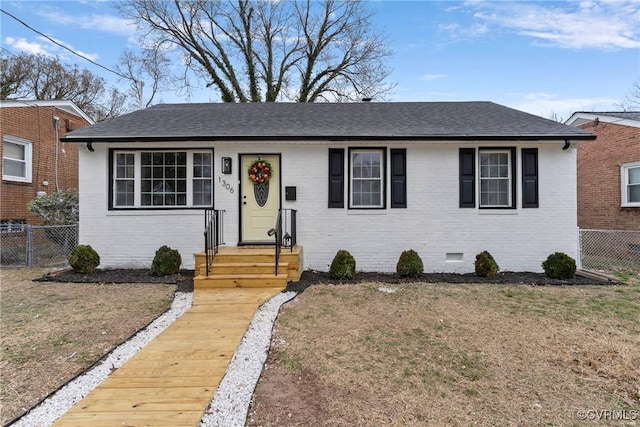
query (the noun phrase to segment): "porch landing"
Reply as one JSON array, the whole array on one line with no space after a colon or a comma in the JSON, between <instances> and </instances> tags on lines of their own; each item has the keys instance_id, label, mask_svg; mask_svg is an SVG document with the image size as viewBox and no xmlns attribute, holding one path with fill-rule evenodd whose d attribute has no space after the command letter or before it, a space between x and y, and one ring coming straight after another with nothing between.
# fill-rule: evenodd
<instances>
[{"instance_id":1,"label":"porch landing","mask_svg":"<svg viewBox=\"0 0 640 427\"><path fill-rule=\"evenodd\" d=\"M77 403L52 425L57 427L116 426L186 426L197 427L258 307L273 296L282 291L284 287L271 288L194 289L194 304L189 310L84 398Z\"/></svg>"}]
</instances>

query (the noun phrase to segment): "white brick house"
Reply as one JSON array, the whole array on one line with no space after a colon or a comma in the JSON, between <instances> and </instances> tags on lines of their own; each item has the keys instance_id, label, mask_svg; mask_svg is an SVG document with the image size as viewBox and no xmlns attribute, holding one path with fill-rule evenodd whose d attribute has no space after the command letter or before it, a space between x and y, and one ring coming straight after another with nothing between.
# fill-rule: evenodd
<instances>
[{"instance_id":1,"label":"white brick house","mask_svg":"<svg viewBox=\"0 0 640 427\"><path fill-rule=\"evenodd\" d=\"M92 245L101 256L102 267L149 267L156 249L166 244L180 251L185 268L194 268L192 255L203 250L203 210L208 207L224 211L224 239L226 246L273 243L267 234L280 208L297 210L297 243L304 248L304 268L326 271L339 248L353 253L359 271L393 271L402 250L415 249L422 257L426 272L472 272L476 253L489 250L504 271L541 271L541 263L551 252L562 251L575 258L577 249L575 143L594 138L589 132L488 102L438 102L434 103L411 103L295 104L291 103L239 104L161 104L67 134L63 141L84 144L80 152L80 242ZM247 168L258 159L271 163L268 198L257 204Z\"/></svg>"}]
</instances>

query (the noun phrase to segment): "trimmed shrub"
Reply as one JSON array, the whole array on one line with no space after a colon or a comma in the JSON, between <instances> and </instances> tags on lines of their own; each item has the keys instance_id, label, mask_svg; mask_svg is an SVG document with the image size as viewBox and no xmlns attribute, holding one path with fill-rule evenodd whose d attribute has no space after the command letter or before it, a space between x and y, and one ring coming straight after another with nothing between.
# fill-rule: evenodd
<instances>
[{"instance_id":1,"label":"trimmed shrub","mask_svg":"<svg viewBox=\"0 0 640 427\"><path fill-rule=\"evenodd\" d=\"M497 263L491 254L487 251L484 251L476 255L476 259L474 264L475 268L475 274L480 277L493 277L499 272L499 267Z\"/></svg>"},{"instance_id":2,"label":"trimmed shrub","mask_svg":"<svg viewBox=\"0 0 640 427\"><path fill-rule=\"evenodd\" d=\"M157 250L151 266L151 274L155 276L164 276L176 273L178 272L182 261L179 252L176 250L164 245Z\"/></svg>"},{"instance_id":3,"label":"trimmed shrub","mask_svg":"<svg viewBox=\"0 0 640 427\"><path fill-rule=\"evenodd\" d=\"M97 252L89 245L77 245L71 252L68 261L73 270L80 273L87 274L91 273L100 263L100 258Z\"/></svg>"},{"instance_id":4,"label":"trimmed shrub","mask_svg":"<svg viewBox=\"0 0 640 427\"><path fill-rule=\"evenodd\" d=\"M334 279L342 280L346 279L349 280L354 278L355 274L356 262L354 258L348 251L344 250L339 250L336 254L331 264L329 272L330 277Z\"/></svg>"},{"instance_id":5,"label":"trimmed shrub","mask_svg":"<svg viewBox=\"0 0 640 427\"><path fill-rule=\"evenodd\" d=\"M542 264L542 267L546 275L551 278L563 280L571 279L575 276L576 270L576 263L573 258L564 253L559 252L555 252L548 257Z\"/></svg>"},{"instance_id":6,"label":"trimmed shrub","mask_svg":"<svg viewBox=\"0 0 640 427\"><path fill-rule=\"evenodd\" d=\"M418 253L412 249L402 252L396 266L396 272L402 277L416 277L422 275L424 271L424 266L422 261Z\"/></svg>"}]
</instances>

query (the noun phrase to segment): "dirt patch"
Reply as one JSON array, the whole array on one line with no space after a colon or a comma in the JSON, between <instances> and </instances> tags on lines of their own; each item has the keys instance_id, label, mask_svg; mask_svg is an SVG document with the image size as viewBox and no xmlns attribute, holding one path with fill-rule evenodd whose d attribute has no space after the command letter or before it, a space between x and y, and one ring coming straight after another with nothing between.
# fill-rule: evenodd
<instances>
[{"instance_id":1,"label":"dirt patch","mask_svg":"<svg viewBox=\"0 0 640 427\"><path fill-rule=\"evenodd\" d=\"M339 286L315 284L283 308L276 322L270 355L255 392L248 419L249 426L420 425L577 425L599 416L597 411L618 411L616 419L598 418L595 423L601 425L635 425L640 417L640 301L640 281L634 280L631 285L594 286L583 283L579 286L545 286L437 283L399 283L386 275L373 282Z\"/></svg>"},{"instance_id":2,"label":"dirt patch","mask_svg":"<svg viewBox=\"0 0 640 427\"><path fill-rule=\"evenodd\" d=\"M2 269L1 274L2 297L0 301L2 334L0 338L0 403L2 407L0 423L5 423L32 407L40 400L83 371L169 308L178 285L162 283L132 283L130 272L120 274L125 283L118 282L112 277L108 280L91 283L67 283L68 272L60 275L45 270L33 269ZM49 281L33 281L46 275Z\"/></svg>"}]
</instances>

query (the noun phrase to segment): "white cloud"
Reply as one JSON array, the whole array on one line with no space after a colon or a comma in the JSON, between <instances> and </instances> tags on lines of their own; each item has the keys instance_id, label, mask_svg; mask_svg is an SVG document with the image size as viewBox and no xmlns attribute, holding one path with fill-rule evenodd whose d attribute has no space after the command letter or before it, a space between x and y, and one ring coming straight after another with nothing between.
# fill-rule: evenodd
<instances>
[{"instance_id":1,"label":"white cloud","mask_svg":"<svg viewBox=\"0 0 640 427\"><path fill-rule=\"evenodd\" d=\"M42 43L34 42L29 41L24 38L5 37L4 42L15 50L23 52L30 54L36 54L51 55L44 47Z\"/></svg>"},{"instance_id":2,"label":"white cloud","mask_svg":"<svg viewBox=\"0 0 640 427\"><path fill-rule=\"evenodd\" d=\"M609 50L613 49L640 48L640 3L633 1L624 1L609 1L550 3L539 2L535 3L515 2L486 2L467 4L473 13L473 17L492 29L500 28L515 32L520 35L533 38L537 44L574 49L600 49Z\"/></svg>"},{"instance_id":3,"label":"white cloud","mask_svg":"<svg viewBox=\"0 0 640 427\"><path fill-rule=\"evenodd\" d=\"M566 120L572 114L577 111L604 111L616 109L615 104L621 100L608 97L562 98L555 94L536 92L531 93L519 94L512 95L515 99L510 102L504 102L504 104L516 109L540 116L549 118L554 114L561 118Z\"/></svg>"},{"instance_id":4,"label":"white cloud","mask_svg":"<svg viewBox=\"0 0 640 427\"><path fill-rule=\"evenodd\" d=\"M39 13L40 16L58 25L70 25L82 29L88 29L126 37L134 36L136 29L135 25L129 20L112 15L98 14L92 14L76 15L64 13L57 10L49 9Z\"/></svg>"},{"instance_id":5,"label":"white cloud","mask_svg":"<svg viewBox=\"0 0 640 427\"><path fill-rule=\"evenodd\" d=\"M438 79L446 78L448 76L445 74L425 74L420 77L420 80L425 81L430 81Z\"/></svg>"},{"instance_id":6,"label":"white cloud","mask_svg":"<svg viewBox=\"0 0 640 427\"><path fill-rule=\"evenodd\" d=\"M476 38L483 35L489 31L487 25L483 24L462 25L457 23L451 24L444 24L438 25L438 31L442 33L447 33L451 38L456 40Z\"/></svg>"}]
</instances>

